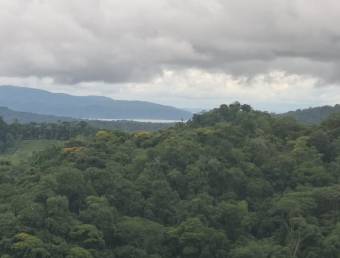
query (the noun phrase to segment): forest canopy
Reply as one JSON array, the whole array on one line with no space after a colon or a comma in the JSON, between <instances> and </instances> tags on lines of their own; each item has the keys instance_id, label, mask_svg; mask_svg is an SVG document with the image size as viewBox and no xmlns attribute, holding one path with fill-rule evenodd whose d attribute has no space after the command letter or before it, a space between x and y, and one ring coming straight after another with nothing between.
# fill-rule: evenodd
<instances>
[{"instance_id":1,"label":"forest canopy","mask_svg":"<svg viewBox=\"0 0 340 258\"><path fill-rule=\"evenodd\" d=\"M93 131L85 124L59 131L53 131L53 138L67 140L62 146L51 146L42 152L37 152L30 159L18 164L2 161L0 167L0 257L103 258L271 258L339 258L340 249L340 117L335 115L318 126L305 126L288 117L273 117L269 114L253 110L250 106L235 103L230 105L223 105L207 113L196 115L187 123L180 123L171 128L155 132L141 132L129 133L105 130ZM1 147L20 137L29 133L0 122ZM48 133L37 126L31 128L30 136Z\"/></svg>"}]
</instances>

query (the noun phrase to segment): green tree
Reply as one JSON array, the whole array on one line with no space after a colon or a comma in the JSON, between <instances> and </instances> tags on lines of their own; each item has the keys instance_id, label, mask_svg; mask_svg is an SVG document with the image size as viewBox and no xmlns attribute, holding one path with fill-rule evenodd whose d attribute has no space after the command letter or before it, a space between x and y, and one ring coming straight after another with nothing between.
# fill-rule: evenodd
<instances>
[{"instance_id":1,"label":"green tree","mask_svg":"<svg viewBox=\"0 0 340 258\"><path fill-rule=\"evenodd\" d=\"M31 235L27 233L20 233L14 236L15 241L12 247L14 257L31 258L45 258L50 257L50 256L49 252L45 249L45 246L43 242L37 237L33 235Z\"/></svg>"},{"instance_id":2,"label":"green tree","mask_svg":"<svg viewBox=\"0 0 340 258\"><path fill-rule=\"evenodd\" d=\"M83 248L79 247L74 247L70 249L66 257L67 258L93 258L93 257L90 252Z\"/></svg>"},{"instance_id":3,"label":"green tree","mask_svg":"<svg viewBox=\"0 0 340 258\"><path fill-rule=\"evenodd\" d=\"M70 234L70 238L78 244L86 248L100 249L104 247L105 243L102 233L93 225L87 224L81 224L76 226L71 230Z\"/></svg>"},{"instance_id":4,"label":"green tree","mask_svg":"<svg viewBox=\"0 0 340 258\"><path fill-rule=\"evenodd\" d=\"M199 258L228 257L229 245L229 241L222 232L205 226L200 220L195 218L191 218L183 222L177 227L174 228L169 231L170 241L174 244L171 248L173 257L194 258Z\"/></svg>"}]
</instances>

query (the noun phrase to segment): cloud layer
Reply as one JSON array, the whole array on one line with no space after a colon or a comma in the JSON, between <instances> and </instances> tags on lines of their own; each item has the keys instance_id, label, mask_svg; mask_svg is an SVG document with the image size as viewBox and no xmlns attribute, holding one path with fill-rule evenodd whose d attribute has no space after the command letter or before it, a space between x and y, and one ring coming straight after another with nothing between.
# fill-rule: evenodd
<instances>
[{"instance_id":1,"label":"cloud layer","mask_svg":"<svg viewBox=\"0 0 340 258\"><path fill-rule=\"evenodd\" d=\"M185 107L202 107L207 108L237 100L251 104L258 108L275 111L280 111L311 106L340 103L340 50L340 2L336 0L208 0L71 0L0 0L0 84L13 84L81 95L104 95L122 99L139 99Z\"/></svg>"},{"instance_id":2,"label":"cloud layer","mask_svg":"<svg viewBox=\"0 0 340 258\"><path fill-rule=\"evenodd\" d=\"M312 76L326 82L337 82L340 77L340 13L340 2L336 0L259 0L255 1L237 0L125 0L72 0L0 0L0 76L15 77L49 77L63 83L76 83L100 81L108 83L146 82L168 70L182 71L188 69L200 69L212 72L218 72L235 76L253 76L274 71L284 71L295 74Z\"/></svg>"}]
</instances>

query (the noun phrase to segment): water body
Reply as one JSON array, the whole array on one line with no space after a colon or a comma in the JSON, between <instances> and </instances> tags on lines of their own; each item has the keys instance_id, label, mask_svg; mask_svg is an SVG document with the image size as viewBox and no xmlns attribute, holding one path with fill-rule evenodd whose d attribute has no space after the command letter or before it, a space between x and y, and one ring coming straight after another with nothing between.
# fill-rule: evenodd
<instances>
[{"instance_id":1,"label":"water body","mask_svg":"<svg viewBox=\"0 0 340 258\"><path fill-rule=\"evenodd\" d=\"M91 120L106 121L131 121L136 122L153 123L173 123L186 122L186 120L169 120L151 119L97 119L91 118L87 120Z\"/></svg>"}]
</instances>

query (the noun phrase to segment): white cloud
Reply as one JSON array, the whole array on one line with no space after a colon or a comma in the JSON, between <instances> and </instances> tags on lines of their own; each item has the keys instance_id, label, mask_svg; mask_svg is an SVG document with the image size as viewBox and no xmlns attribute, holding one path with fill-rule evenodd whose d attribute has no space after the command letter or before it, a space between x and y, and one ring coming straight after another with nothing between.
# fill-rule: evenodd
<instances>
[{"instance_id":1,"label":"white cloud","mask_svg":"<svg viewBox=\"0 0 340 258\"><path fill-rule=\"evenodd\" d=\"M114 0L26 0L0 0L0 75L5 76L25 76L52 77L59 81L72 83L93 81L118 82L145 81L160 74L163 69L174 69L178 70L196 68L224 72L235 75L254 75L275 70L283 70L293 73L314 75L329 80L337 80L340 61L340 30L338 25L340 21L340 3L335 0L297 0L260 0L254 1L236 0L186 0L128 0L124 1Z\"/></svg>"},{"instance_id":2,"label":"white cloud","mask_svg":"<svg viewBox=\"0 0 340 258\"><path fill-rule=\"evenodd\" d=\"M212 106L235 99L269 109L283 110L293 107L337 102L340 62L340 3L336 0L259 0L255 1L237 0L124 0L0 0L0 75L2 82L8 81L12 84L25 85L76 94L103 94L118 98L142 99L182 106Z\"/></svg>"}]
</instances>

